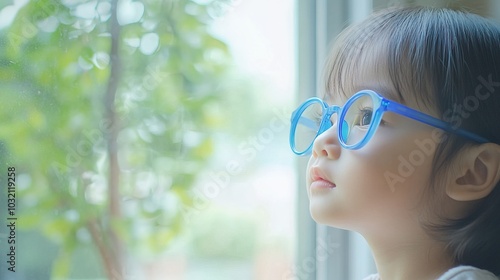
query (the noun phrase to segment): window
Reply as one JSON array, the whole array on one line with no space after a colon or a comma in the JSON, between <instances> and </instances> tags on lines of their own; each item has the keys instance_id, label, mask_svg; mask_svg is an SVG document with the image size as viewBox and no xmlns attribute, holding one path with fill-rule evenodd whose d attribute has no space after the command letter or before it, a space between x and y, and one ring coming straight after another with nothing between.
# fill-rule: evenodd
<instances>
[{"instance_id":1,"label":"window","mask_svg":"<svg viewBox=\"0 0 500 280\"><path fill-rule=\"evenodd\" d=\"M371 255L364 240L358 235L341 230L318 225L311 219L309 215L307 194L303 188L299 188L298 201L299 220L298 237L299 244L295 275L299 279L361 279L375 271ZM372 11L372 1L298 1L298 23L299 60L298 69L299 83L298 87L300 100L302 100L320 93L321 89L321 74L329 47L335 36L351 22L361 20ZM300 158L298 162L298 170L305 170L307 159ZM305 177L299 177L299 186L305 181Z\"/></svg>"},{"instance_id":2,"label":"window","mask_svg":"<svg viewBox=\"0 0 500 280\"><path fill-rule=\"evenodd\" d=\"M168 279L172 280L243 279L357 280L376 270L368 247L359 235L318 225L310 218L307 196L303 187L306 158L297 159L288 148L289 116L297 103L320 92L322 67L332 40L347 24L361 20L374 10L403 2L390 0L247 0L35 0L1 1L0 8L0 105L0 222L0 279ZM500 1L456 1L486 14L493 13L500 17ZM408 1L412 3L443 5L450 1Z\"/></svg>"},{"instance_id":3,"label":"window","mask_svg":"<svg viewBox=\"0 0 500 280\"><path fill-rule=\"evenodd\" d=\"M293 266L295 246L295 187L293 157L287 145L288 123L294 96L294 1L183 0L143 1L120 0L72 1L41 0L37 1L3 1L0 8L1 75L2 79L0 145L0 201L0 279L279 279ZM8 188L8 176L15 179L15 186Z\"/></svg>"}]
</instances>

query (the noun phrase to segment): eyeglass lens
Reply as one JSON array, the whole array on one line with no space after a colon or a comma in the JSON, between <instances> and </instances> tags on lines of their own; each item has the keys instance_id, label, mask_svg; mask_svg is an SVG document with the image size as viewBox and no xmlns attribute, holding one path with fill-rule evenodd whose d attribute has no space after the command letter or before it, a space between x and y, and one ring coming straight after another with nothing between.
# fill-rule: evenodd
<instances>
[{"instance_id":1,"label":"eyeglass lens","mask_svg":"<svg viewBox=\"0 0 500 280\"><path fill-rule=\"evenodd\" d=\"M298 120L296 124L295 135L294 134L295 147L298 152L302 152L308 149L316 137L320 128L322 118L323 114L323 107L321 103L317 102L314 102L304 109L302 113L298 118Z\"/></svg>"},{"instance_id":2,"label":"eyeglass lens","mask_svg":"<svg viewBox=\"0 0 500 280\"><path fill-rule=\"evenodd\" d=\"M341 132L339 136L339 140L348 146L358 145L365 138L369 130L374 115L373 100L371 96L367 94L358 96L353 100L349 100L346 104L344 110L342 123L340 127ZM306 151L310 147L317 136L320 128L322 118L326 111L319 102L313 102L307 106L299 117L297 123L294 137L295 147L298 152Z\"/></svg>"}]
</instances>

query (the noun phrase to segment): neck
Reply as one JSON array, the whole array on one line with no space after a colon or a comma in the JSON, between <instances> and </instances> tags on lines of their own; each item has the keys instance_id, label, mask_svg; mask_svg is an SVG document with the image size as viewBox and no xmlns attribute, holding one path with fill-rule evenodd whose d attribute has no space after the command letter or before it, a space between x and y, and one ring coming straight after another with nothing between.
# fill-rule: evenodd
<instances>
[{"instance_id":1,"label":"neck","mask_svg":"<svg viewBox=\"0 0 500 280\"><path fill-rule=\"evenodd\" d=\"M423 240L421 235L419 239L407 240L403 241L392 238L385 237L384 240L368 239L367 240L372 250L381 280L407 280L416 279L420 280L427 279L429 280L437 278L452 267L453 263L450 257L447 253L443 245L426 236Z\"/></svg>"}]
</instances>

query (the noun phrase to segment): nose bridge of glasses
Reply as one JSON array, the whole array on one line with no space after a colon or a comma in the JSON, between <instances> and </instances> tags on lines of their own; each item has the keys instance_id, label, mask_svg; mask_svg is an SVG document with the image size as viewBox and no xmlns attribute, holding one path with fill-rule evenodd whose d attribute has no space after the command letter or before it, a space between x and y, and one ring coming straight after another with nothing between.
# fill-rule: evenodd
<instances>
[{"instance_id":1,"label":"nose bridge of glasses","mask_svg":"<svg viewBox=\"0 0 500 280\"><path fill-rule=\"evenodd\" d=\"M339 117L341 111L341 107L340 107L336 105L331 105L333 106L330 106L326 109L325 116L324 115L325 120L329 120L330 126L333 126L336 122Z\"/></svg>"},{"instance_id":2,"label":"nose bridge of glasses","mask_svg":"<svg viewBox=\"0 0 500 280\"><path fill-rule=\"evenodd\" d=\"M325 120L325 123L328 123L328 127L325 127L323 131L324 131L336 125L337 129L336 130L338 134L337 137L344 140L348 137L350 129L349 125L344 118L343 123L341 126L338 122L338 121L343 113L343 107L337 106L338 105L333 105L329 107L328 107L326 112L325 115L325 119L327 118L330 120L328 121Z\"/></svg>"},{"instance_id":3,"label":"nose bridge of glasses","mask_svg":"<svg viewBox=\"0 0 500 280\"><path fill-rule=\"evenodd\" d=\"M335 120L332 120L333 115L338 115L339 111L340 111L340 107L336 106L337 105L329 106L325 103L324 104L324 110L321 125L318 131L318 135L322 134L324 132L330 128L335 124Z\"/></svg>"}]
</instances>

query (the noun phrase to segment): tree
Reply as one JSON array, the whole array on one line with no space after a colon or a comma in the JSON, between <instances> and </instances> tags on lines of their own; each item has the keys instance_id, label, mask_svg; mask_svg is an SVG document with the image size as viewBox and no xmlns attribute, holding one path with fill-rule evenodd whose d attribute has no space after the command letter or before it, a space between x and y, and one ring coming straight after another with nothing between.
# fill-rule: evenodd
<instances>
[{"instance_id":1,"label":"tree","mask_svg":"<svg viewBox=\"0 0 500 280\"><path fill-rule=\"evenodd\" d=\"M0 140L3 147L2 162L4 166L13 166L28 179L25 188L18 188L21 228L37 228L62 246L59 256L53 267L53 278L65 278L70 273L69 258L75 249L86 244L79 234L85 232L89 234L100 255L107 279L123 279L129 253L145 255L162 250L179 234L183 223L182 210L193 203L188 191L196 179L196 174L205 167L212 152L211 130L219 123L209 106L222 98L218 87L229 57L225 44L207 32L214 6L189 0L99 1L71 1L39 0L29 2L20 9L12 23L0 33L2 92L0 99L4 107L0 112L3 124L0 128ZM35 198L35 202L26 203L25 197Z\"/></svg>"}]
</instances>

